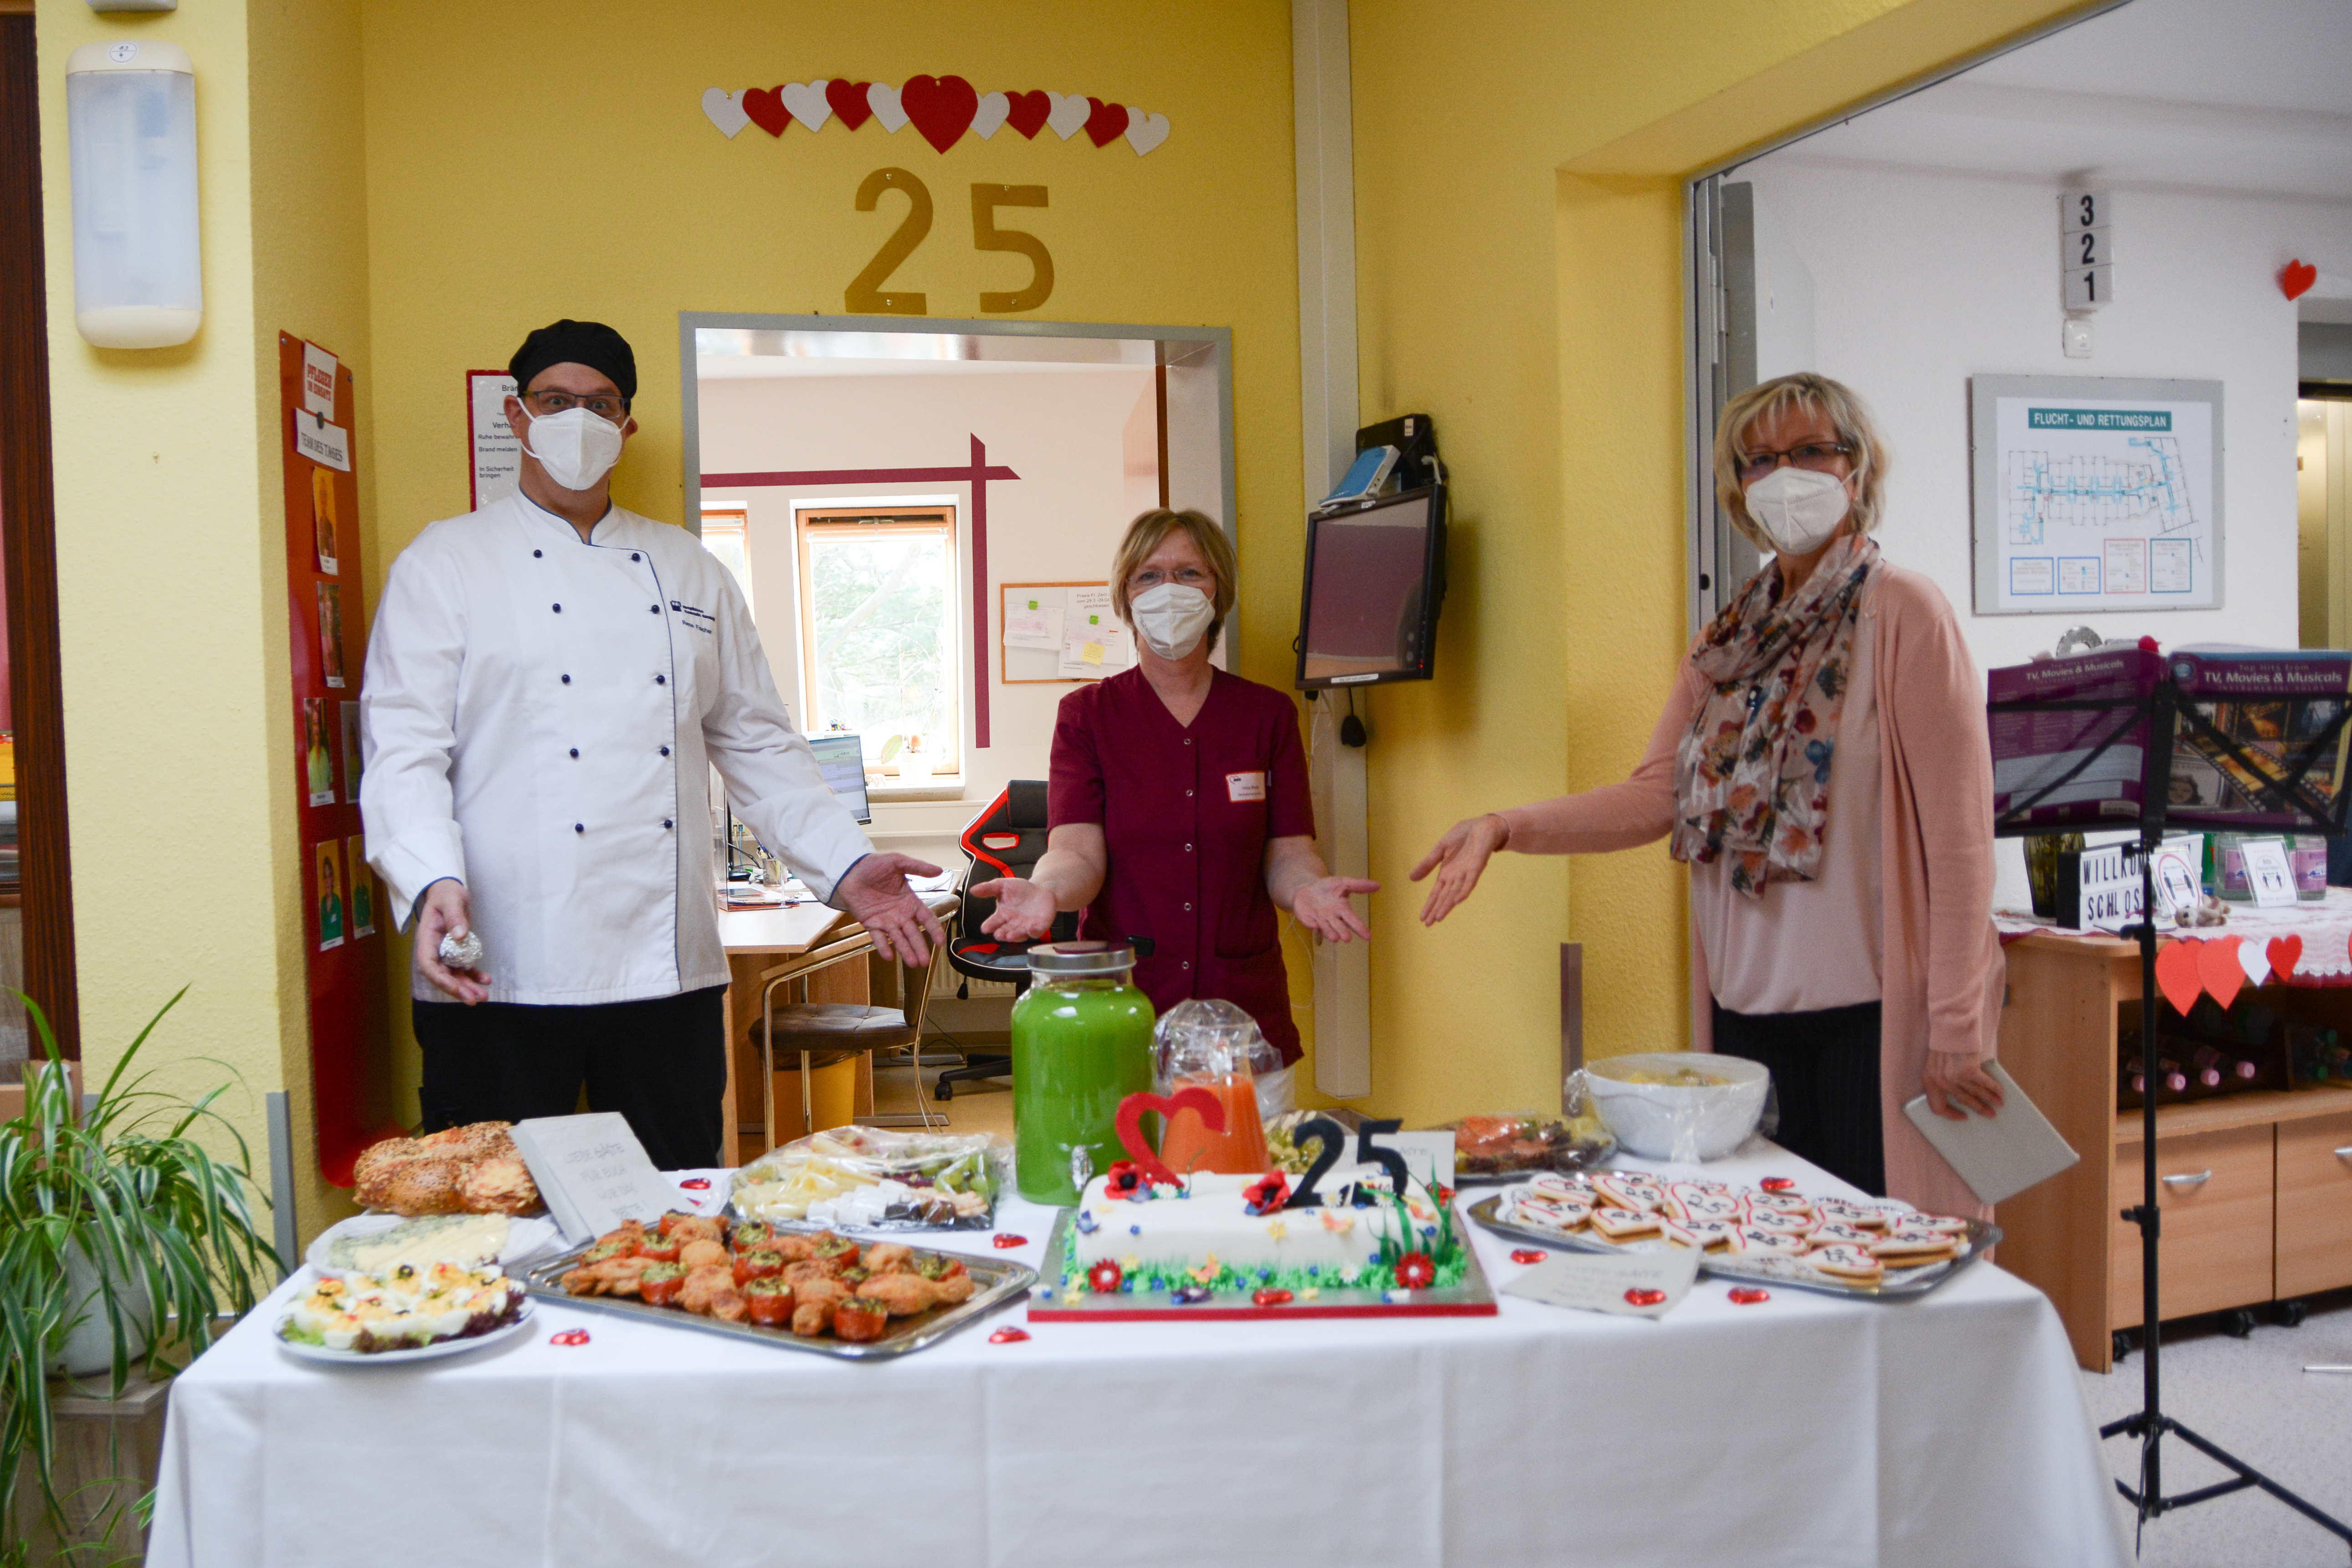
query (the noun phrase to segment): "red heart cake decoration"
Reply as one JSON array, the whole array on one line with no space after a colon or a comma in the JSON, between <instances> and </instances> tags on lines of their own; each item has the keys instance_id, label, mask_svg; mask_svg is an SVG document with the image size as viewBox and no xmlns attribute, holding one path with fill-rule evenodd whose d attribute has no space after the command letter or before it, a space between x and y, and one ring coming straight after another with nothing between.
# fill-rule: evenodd
<instances>
[{"instance_id":1,"label":"red heart cake decoration","mask_svg":"<svg viewBox=\"0 0 2352 1568\"><path fill-rule=\"evenodd\" d=\"M1180 1177L1160 1160L1143 1136L1140 1121L1146 1111L1158 1110L1170 1121L1181 1110L1197 1111L1208 1131L1220 1134L1225 1131L1225 1113L1223 1102L1208 1089L1195 1086L1182 1089L1169 1096L1143 1093L1129 1094L1120 1101L1116 1117L1117 1132L1122 1145L1145 1181L1155 1184L1180 1184Z\"/></svg>"},{"instance_id":2,"label":"red heart cake decoration","mask_svg":"<svg viewBox=\"0 0 2352 1568\"><path fill-rule=\"evenodd\" d=\"M2297 259L2290 261L2278 274L2278 281L2286 299L2292 302L2306 292L2315 284L2318 275L2316 266Z\"/></svg>"},{"instance_id":3,"label":"red heart cake decoration","mask_svg":"<svg viewBox=\"0 0 2352 1568\"><path fill-rule=\"evenodd\" d=\"M993 1331L989 1337L990 1342L998 1344L1027 1342L1031 1337L1027 1331L1019 1328L1006 1327Z\"/></svg>"},{"instance_id":4,"label":"red heart cake decoration","mask_svg":"<svg viewBox=\"0 0 2352 1568\"><path fill-rule=\"evenodd\" d=\"M744 93L741 103L750 120L772 136L780 137L793 118L781 98L782 86L772 89L751 89Z\"/></svg>"},{"instance_id":5,"label":"red heart cake decoration","mask_svg":"<svg viewBox=\"0 0 2352 1568\"><path fill-rule=\"evenodd\" d=\"M2247 977L2237 955L2242 938L2231 935L2198 942L2199 970L2205 990L2224 1010L2231 1006Z\"/></svg>"},{"instance_id":6,"label":"red heart cake decoration","mask_svg":"<svg viewBox=\"0 0 2352 1568\"><path fill-rule=\"evenodd\" d=\"M942 154L971 127L979 107L979 95L966 79L953 74L940 79L925 75L909 78L901 89L900 104L919 133Z\"/></svg>"},{"instance_id":7,"label":"red heart cake decoration","mask_svg":"<svg viewBox=\"0 0 2352 1568\"><path fill-rule=\"evenodd\" d=\"M1048 95L1043 89L1029 91L1007 93L1008 111L1006 123L1025 138L1033 140L1045 124L1052 107Z\"/></svg>"},{"instance_id":8,"label":"red heart cake decoration","mask_svg":"<svg viewBox=\"0 0 2352 1568\"><path fill-rule=\"evenodd\" d=\"M2290 934L2284 937L2272 939L2267 944L2265 951L2274 978L2284 980L2292 976L2299 961L2304 947L2300 935Z\"/></svg>"},{"instance_id":9,"label":"red heart cake decoration","mask_svg":"<svg viewBox=\"0 0 2352 1568\"><path fill-rule=\"evenodd\" d=\"M1087 134L1097 148L1106 146L1124 134L1129 125L1129 113L1124 106L1106 102L1089 96L1087 100L1091 110L1084 127Z\"/></svg>"},{"instance_id":10,"label":"red heart cake decoration","mask_svg":"<svg viewBox=\"0 0 2352 1568\"><path fill-rule=\"evenodd\" d=\"M2201 992L2203 984L2194 943L2176 941L2167 944L2157 959L2155 968L2159 989L2179 1015L2186 1016Z\"/></svg>"},{"instance_id":11,"label":"red heart cake decoration","mask_svg":"<svg viewBox=\"0 0 2352 1568\"><path fill-rule=\"evenodd\" d=\"M1667 1300L1667 1292L1662 1289L1635 1288L1627 1289L1624 1293L1624 1298L1629 1303L1637 1307L1647 1307L1660 1304Z\"/></svg>"},{"instance_id":12,"label":"red heart cake decoration","mask_svg":"<svg viewBox=\"0 0 2352 1568\"><path fill-rule=\"evenodd\" d=\"M1769 1292L1762 1288L1744 1287L1735 1287L1727 1291L1727 1298L1733 1304L1743 1305L1758 1304L1769 1300Z\"/></svg>"},{"instance_id":13,"label":"red heart cake decoration","mask_svg":"<svg viewBox=\"0 0 2352 1568\"><path fill-rule=\"evenodd\" d=\"M1531 1248L1514 1249L1508 1256L1513 1262L1524 1265L1532 1265L1544 1261L1549 1255L1542 1250Z\"/></svg>"},{"instance_id":14,"label":"red heart cake decoration","mask_svg":"<svg viewBox=\"0 0 2352 1568\"><path fill-rule=\"evenodd\" d=\"M868 97L871 82L866 81L851 82L840 79L828 80L825 89L826 100L845 128L854 132L873 116L873 110Z\"/></svg>"}]
</instances>

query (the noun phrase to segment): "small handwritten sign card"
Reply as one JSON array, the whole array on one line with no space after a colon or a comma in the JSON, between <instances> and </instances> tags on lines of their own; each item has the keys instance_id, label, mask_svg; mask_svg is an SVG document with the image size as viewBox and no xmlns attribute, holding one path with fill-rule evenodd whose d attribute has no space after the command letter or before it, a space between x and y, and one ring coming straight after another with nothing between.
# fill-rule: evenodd
<instances>
[{"instance_id":1,"label":"small handwritten sign card","mask_svg":"<svg viewBox=\"0 0 2352 1568\"><path fill-rule=\"evenodd\" d=\"M1663 1317L1688 1293L1697 1275L1697 1253L1679 1247L1664 1251L1610 1255L1558 1254L1499 1287L1504 1292L1552 1305L1623 1315Z\"/></svg>"},{"instance_id":2,"label":"small handwritten sign card","mask_svg":"<svg viewBox=\"0 0 2352 1568\"><path fill-rule=\"evenodd\" d=\"M565 1238L575 1245L607 1232L626 1219L653 1220L677 1205L677 1192L657 1172L625 1117L615 1111L527 1120L514 1126L512 1137Z\"/></svg>"}]
</instances>

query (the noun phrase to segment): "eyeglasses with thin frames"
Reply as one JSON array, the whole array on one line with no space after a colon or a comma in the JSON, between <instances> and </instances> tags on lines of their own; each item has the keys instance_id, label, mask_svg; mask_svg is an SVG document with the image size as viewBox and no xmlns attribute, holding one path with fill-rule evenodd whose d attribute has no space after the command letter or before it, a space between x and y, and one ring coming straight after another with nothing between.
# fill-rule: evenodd
<instances>
[{"instance_id":1,"label":"eyeglasses with thin frames","mask_svg":"<svg viewBox=\"0 0 2352 1568\"><path fill-rule=\"evenodd\" d=\"M616 395L581 396L559 390L543 390L520 394L520 399L532 415L541 416L551 416L579 406L612 423L620 424L629 416L629 400Z\"/></svg>"},{"instance_id":2,"label":"eyeglasses with thin frames","mask_svg":"<svg viewBox=\"0 0 2352 1568\"><path fill-rule=\"evenodd\" d=\"M1196 567L1186 566L1178 568L1171 573L1164 573L1160 569L1147 566L1133 573L1129 582L1130 594L1139 593L1169 582L1193 588L1205 594L1211 592L1214 582L1213 575Z\"/></svg>"},{"instance_id":3,"label":"eyeglasses with thin frames","mask_svg":"<svg viewBox=\"0 0 2352 1568\"><path fill-rule=\"evenodd\" d=\"M1738 459L1736 470L1742 482L1751 482L1773 471L1784 462L1800 468L1816 472L1839 473L1839 461L1844 458L1850 465L1853 453L1853 447L1843 443L1805 443L1783 451L1757 451Z\"/></svg>"}]
</instances>

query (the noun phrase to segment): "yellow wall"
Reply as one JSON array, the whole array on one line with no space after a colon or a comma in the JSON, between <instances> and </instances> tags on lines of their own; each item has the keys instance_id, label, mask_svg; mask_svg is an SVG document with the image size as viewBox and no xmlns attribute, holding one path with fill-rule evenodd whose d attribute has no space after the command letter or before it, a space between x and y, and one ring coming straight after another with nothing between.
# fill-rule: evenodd
<instances>
[{"instance_id":1,"label":"yellow wall","mask_svg":"<svg viewBox=\"0 0 2352 1568\"><path fill-rule=\"evenodd\" d=\"M1699 0L1635 6L1535 0L1464 0L1433 27L1427 7L1401 0L1355 0L1352 21L1362 412L1367 420L1414 410L1432 414L1455 479L1453 584L1440 636L1437 681L1377 694L1371 772L1373 875L1398 890L1412 863L1458 816L1622 779L1643 751L1686 636L1680 255L1684 177L1698 168L2071 8L2047 0L1779 0L1732 6ZM1584 943L1587 1049L1594 1055L1681 1046L1687 1028L1684 880L1659 847L1578 862L1498 857L1475 899L1433 933L1416 929L1417 894L1375 900L1374 1079L1381 1110L1418 1122L1498 1106L1556 1102L1558 943Z\"/></svg>"}]
</instances>

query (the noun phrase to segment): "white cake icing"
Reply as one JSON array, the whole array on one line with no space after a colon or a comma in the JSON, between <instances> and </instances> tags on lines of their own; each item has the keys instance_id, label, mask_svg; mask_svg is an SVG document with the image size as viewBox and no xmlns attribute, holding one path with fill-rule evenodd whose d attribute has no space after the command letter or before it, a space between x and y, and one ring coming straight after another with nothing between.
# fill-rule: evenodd
<instances>
[{"instance_id":1,"label":"white cake icing","mask_svg":"<svg viewBox=\"0 0 2352 1568\"><path fill-rule=\"evenodd\" d=\"M1208 1268L1209 1260L1241 1272L1317 1268L1322 1277L1339 1279L1371 1263L1397 1226L1394 1205L1384 1197L1377 1206L1278 1210L1260 1216L1247 1214L1244 1192L1261 1177L1196 1173L1190 1180L1190 1196L1162 1195L1143 1203L1107 1196L1105 1177L1096 1176L1083 1192L1073 1232L1076 1261L1080 1269L1105 1259L1131 1273L1139 1268L1174 1271ZM1417 1183L1406 1198L1417 1230L1438 1224L1438 1210ZM1403 1250L1419 1250L1429 1245L1425 1235Z\"/></svg>"}]
</instances>

